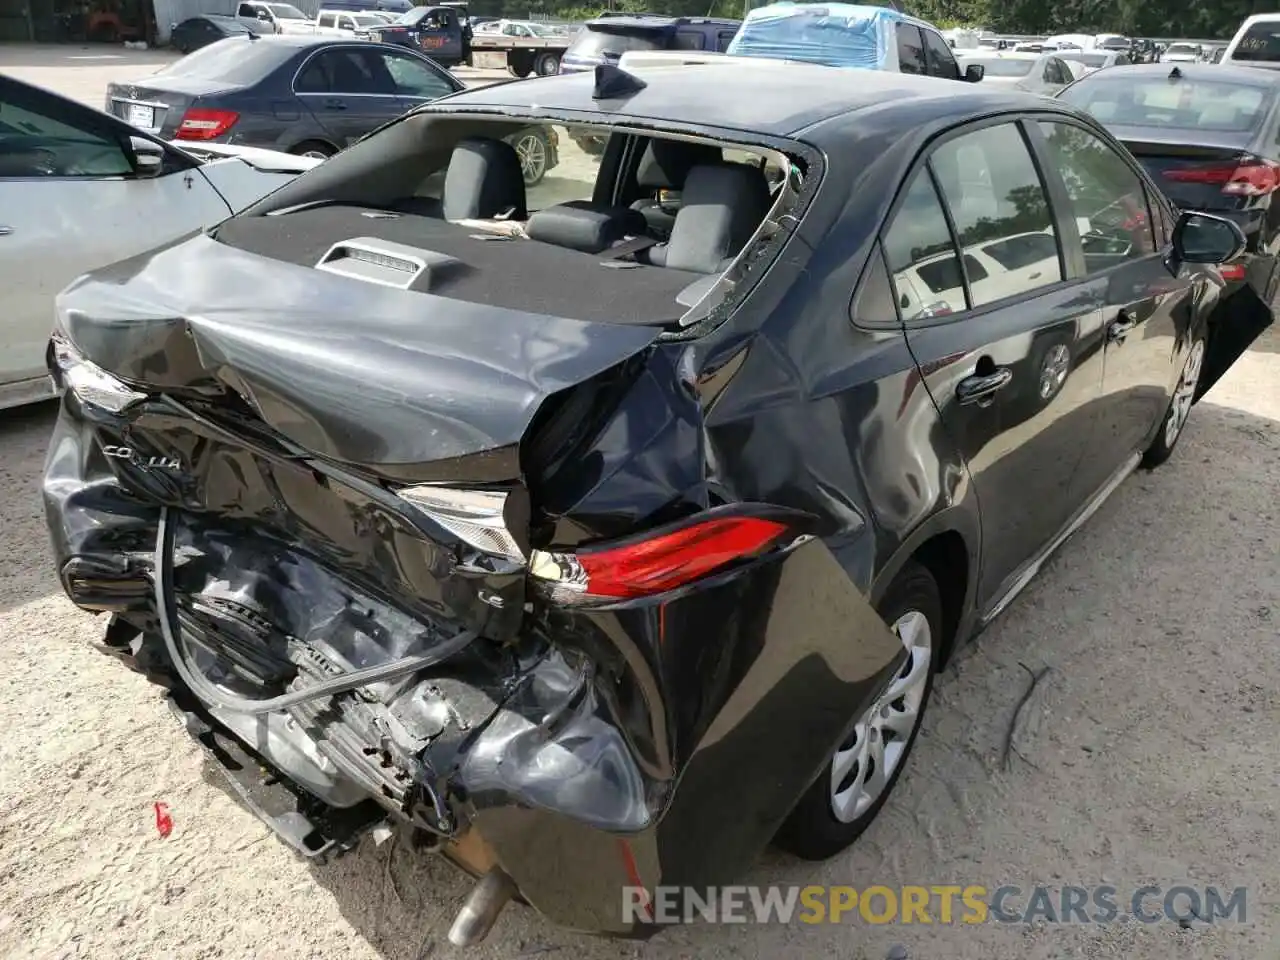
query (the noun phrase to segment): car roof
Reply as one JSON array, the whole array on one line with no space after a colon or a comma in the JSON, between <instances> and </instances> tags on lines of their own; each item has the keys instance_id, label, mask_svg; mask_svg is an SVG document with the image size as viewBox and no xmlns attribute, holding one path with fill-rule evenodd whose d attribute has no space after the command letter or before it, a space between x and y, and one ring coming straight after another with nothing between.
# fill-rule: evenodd
<instances>
[{"instance_id":1,"label":"car roof","mask_svg":"<svg viewBox=\"0 0 1280 960\"><path fill-rule=\"evenodd\" d=\"M740 25L741 21L735 19L703 17L677 17L648 14L625 14L620 15L595 17L585 22L587 27L602 26L622 26L628 29L664 29L679 25Z\"/></svg>"},{"instance_id":2,"label":"car roof","mask_svg":"<svg viewBox=\"0 0 1280 960\"><path fill-rule=\"evenodd\" d=\"M1280 86L1280 72L1259 69L1250 67L1203 63L1181 62L1172 66L1166 63L1124 65L1122 73L1117 73L1112 77L1134 78L1169 77L1173 69L1177 69L1182 77L1189 79L1214 80L1220 82L1234 82L1246 85L1268 87Z\"/></svg>"},{"instance_id":3,"label":"car roof","mask_svg":"<svg viewBox=\"0 0 1280 960\"><path fill-rule=\"evenodd\" d=\"M1038 53L1027 51L995 51L988 53L982 53L966 51L957 51L957 59L964 59L981 58L985 60L994 59L1025 60L1037 60L1045 56L1053 55L1059 51L1046 51L1042 53Z\"/></svg>"},{"instance_id":4,"label":"car roof","mask_svg":"<svg viewBox=\"0 0 1280 960\"><path fill-rule=\"evenodd\" d=\"M538 113L578 112L604 115L601 120L636 118L741 130L771 136L791 136L831 118L888 103L912 102L931 107L939 118L966 108L961 103L1044 109L1045 99L1029 94L980 90L980 86L949 80L858 68L856 82L848 76L853 69L793 61L767 61L726 56L706 63L635 67L625 71L643 82L645 87L624 100L594 101L594 75L589 72L551 76L472 89L454 95L439 104L440 112L457 108L505 108ZM917 122L927 119L928 109L916 112ZM430 104L423 110L437 112Z\"/></svg>"}]
</instances>

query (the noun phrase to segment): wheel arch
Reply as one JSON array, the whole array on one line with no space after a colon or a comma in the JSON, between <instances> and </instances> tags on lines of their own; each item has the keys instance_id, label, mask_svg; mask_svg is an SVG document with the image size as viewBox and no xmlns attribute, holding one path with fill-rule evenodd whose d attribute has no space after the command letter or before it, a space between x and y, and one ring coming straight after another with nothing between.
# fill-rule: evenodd
<instances>
[{"instance_id":1,"label":"wheel arch","mask_svg":"<svg viewBox=\"0 0 1280 960\"><path fill-rule=\"evenodd\" d=\"M903 541L877 573L870 592L872 604L877 607L891 584L907 563L912 560L924 567L934 578L941 594L944 621L943 626L944 641L938 659L939 667L944 666L957 647L972 633L974 622L975 598L979 560L980 529L975 515L960 507L951 507L934 514L915 528Z\"/></svg>"}]
</instances>

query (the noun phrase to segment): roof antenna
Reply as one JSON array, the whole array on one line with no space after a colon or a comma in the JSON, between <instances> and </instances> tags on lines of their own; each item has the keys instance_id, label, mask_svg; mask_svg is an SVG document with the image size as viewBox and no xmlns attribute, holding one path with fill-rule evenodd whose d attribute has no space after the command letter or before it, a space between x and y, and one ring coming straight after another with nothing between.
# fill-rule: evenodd
<instances>
[{"instance_id":1,"label":"roof antenna","mask_svg":"<svg viewBox=\"0 0 1280 960\"><path fill-rule=\"evenodd\" d=\"M1183 75L1179 67L1175 65L1172 69L1167 79L1174 80L1181 79Z\"/></svg>"},{"instance_id":2,"label":"roof antenna","mask_svg":"<svg viewBox=\"0 0 1280 960\"><path fill-rule=\"evenodd\" d=\"M598 100L620 99L632 96L645 88L647 84L637 77L617 67L607 64L602 64L595 67L595 82L592 98Z\"/></svg>"}]
</instances>

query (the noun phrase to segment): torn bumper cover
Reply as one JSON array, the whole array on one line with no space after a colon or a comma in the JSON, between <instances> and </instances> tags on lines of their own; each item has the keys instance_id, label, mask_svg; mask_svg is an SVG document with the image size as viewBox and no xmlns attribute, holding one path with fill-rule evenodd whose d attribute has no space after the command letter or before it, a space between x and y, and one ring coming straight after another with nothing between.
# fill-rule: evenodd
<instances>
[{"instance_id":1,"label":"torn bumper cover","mask_svg":"<svg viewBox=\"0 0 1280 960\"><path fill-rule=\"evenodd\" d=\"M233 276L244 258L198 239L187 254L222 258L221 288L202 290L204 312L156 293L184 246L96 274L64 293L53 366L65 393L46 462L43 493L61 584L76 605L113 615L103 647L165 688L186 728L232 778L240 798L304 855L350 846L364 829L384 820L410 828L477 876L500 867L522 898L560 925L626 936L648 932L624 911L626 887L720 883L749 867L823 766L859 711L900 667L904 651L821 539L802 536L699 578L693 588L591 604L575 601L572 562L557 581L528 555L530 503L514 450L545 400L631 358L650 346L652 332L500 314L501 338L480 314L422 319L422 296L374 290L361 298L361 334L337 348L349 312L299 309L297 288L255 284L252 306Z\"/></svg>"}]
</instances>

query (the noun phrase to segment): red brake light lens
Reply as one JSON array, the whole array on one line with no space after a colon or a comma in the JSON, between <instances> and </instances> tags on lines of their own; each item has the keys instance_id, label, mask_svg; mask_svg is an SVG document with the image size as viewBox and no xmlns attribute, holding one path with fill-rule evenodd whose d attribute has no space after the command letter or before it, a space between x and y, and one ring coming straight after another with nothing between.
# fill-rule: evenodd
<instances>
[{"instance_id":1,"label":"red brake light lens","mask_svg":"<svg viewBox=\"0 0 1280 960\"><path fill-rule=\"evenodd\" d=\"M207 108L192 108L186 110L175 136L176 139L202 141L212 140L226 133L238 120L238 112Z\"/></svg>"},{"instance_id":2,"label":"red brake light lens","mask_svg":"<svg viewBox=\"0 0 1280 960\"><path fill-rule=\"evenodd\" d=\"M787 524L759 517L722 517L707 520L649 538L617 546L586 550L578 553L577 559L586 575L586 594L594 598L629 599L663 593L684 585L737 561L757 556L794 533Z\"/></svg>"},{"instance_id":3,"label":"red brake light lens","mask_svg":"<svg viewBox=\"0 0 1280 960\"><path fill-rule=\"evenodd\" d=\"M1221 185L1223 194L1238 196L1262 196L1275 191L1280 184L1280 165L1268 160L1257 158L1247 158L1237 163L1223 165L1219 164L1171 169L1164 172L1164 178L1176 182Z\"/></svg>"}]
</instances>

